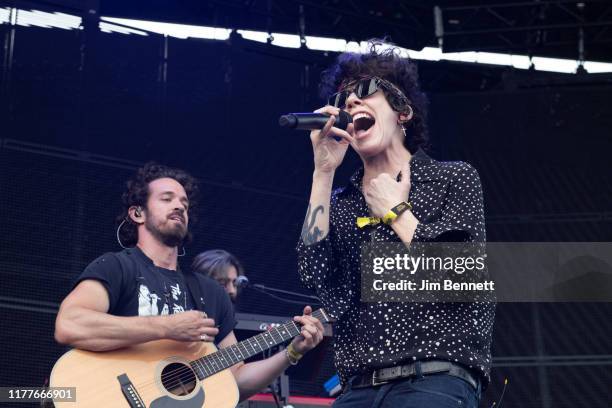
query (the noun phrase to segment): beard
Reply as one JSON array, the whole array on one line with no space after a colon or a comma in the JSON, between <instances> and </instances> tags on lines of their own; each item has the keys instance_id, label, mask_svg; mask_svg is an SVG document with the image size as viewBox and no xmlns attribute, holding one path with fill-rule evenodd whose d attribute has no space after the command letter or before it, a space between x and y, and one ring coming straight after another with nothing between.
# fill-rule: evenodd
<instances>
[{"instance_id":1,"label":"beard","mask_svg":"<svg viewBox=\"0 0 612 408\"><path fill-rule=\"evenodd\" d=\"M156 238L165 245L169 247L177 247L181 245L189 232L184 224L167 223L159 225L155 223L155 220L149 220L145 221L145 228Z\"/></svg>"}]
</instances>

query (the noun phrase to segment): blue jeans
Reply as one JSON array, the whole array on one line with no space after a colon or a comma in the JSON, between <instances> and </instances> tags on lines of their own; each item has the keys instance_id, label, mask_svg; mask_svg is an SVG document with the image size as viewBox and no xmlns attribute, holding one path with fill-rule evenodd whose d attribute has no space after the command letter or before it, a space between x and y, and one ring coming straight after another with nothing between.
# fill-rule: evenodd
<instances>
[{"instance_id":1,"label":"blue jeans","mask_svg":"<svg viewBox=\"0 0 612 408\"><path fill-rule=\"evenodd\" d=\"M478 389L474 389L470 384L459 378L445 374L435 374L394 381L380 386L352 389L350 382L343 394L337 398L332 407L337 408L439 408L477 408L480 400L481 388L479 381Z\"/></svg>"}]
</instances>

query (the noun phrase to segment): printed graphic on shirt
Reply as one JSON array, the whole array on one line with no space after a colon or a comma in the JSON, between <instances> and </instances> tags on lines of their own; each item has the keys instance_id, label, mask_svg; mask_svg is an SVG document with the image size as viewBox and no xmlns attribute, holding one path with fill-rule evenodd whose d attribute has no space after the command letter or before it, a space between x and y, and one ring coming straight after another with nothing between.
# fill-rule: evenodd
<instances>
[{"instance_id":1,"label":"printed graphic on shirt","mask_svg":"<svg viewBox=\"0 0 612 408\"><path fill-rule=\"evenodd\" d=\"M172 300L171 305L167 304L170 302L164 302L164 299L153 292L144 284L140 283L139 288L138 316L168 315L170 312L170 308L172 308L172 313L180 313L185 311L185 306L180 304L181 300L185 300L185 295L178 283L174 286L170 286L171 294L167 298L168 301Z\"/></svg>"}]
</instances>

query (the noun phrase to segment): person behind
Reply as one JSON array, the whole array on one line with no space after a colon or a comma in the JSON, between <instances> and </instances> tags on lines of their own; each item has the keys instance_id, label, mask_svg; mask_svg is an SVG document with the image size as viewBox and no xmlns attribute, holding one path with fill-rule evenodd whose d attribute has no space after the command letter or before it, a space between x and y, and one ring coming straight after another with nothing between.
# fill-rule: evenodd
<instances>
[{"instance_id":1,"label":"person behind","mask_svg":"<svg viewBox=\"0 0 612 408\"><path fill-rule=\"evenodd\" d=\"M299 272L303 283L317 293L328 313L337 320L334 326L335 363L343 385L343 393L335 402L334 407L444 407L448 406L477 407L482 387L489 382L491 361L490 346L495 307L493 302L451 303L365 303L360 301L361 279L361 244L381 242L485 242L485 230L482 189L477 171L465 162L440 162L429 157L422 148L427 142L426 99L419 87L416 67L391 48L380 49L381 44L372 40L369 51L362 54L344 53L322 76L322 94L329 96L328 105L315 111L332 115L323 129L310 132L315 162L310 199L298 248ZM346 186L332 191L335 171L342 162L349 146L357 153L362 163ZM345 131L332 126L341 108L353 116L353 122Z\"/></svg>"},{"instance_id":2,"label":"person behind","mask_svg":"<svg viewBox=\"0 0 612 408\"><path fill-rule=\"evenodd\" d=\"M90 351L112 350L159 339L168 339L185 342L204 341L213 342L221 348L225 348L237 342L233 330L235 323L232 305L227 295L219 285L209 278L196 273L202 298L191 299L177 261L179 251L189 235L189 222L197 207L196 199L197 185L195 179L184 171L150 163L139 170L127 184L127 190L123 195L123 209L118 234L121 244L129 247L122 251L104 254L87 266L74 287L61 304L56 320L55 338L59 343ZM293 318L301 327L301 334L292 341L286 350L264 360L247 364L239 363L230 368L237 382L241 400L264 388L291 364L296 364L299 357L317 345L322 340L323 330L321 323L311 316L311 307L305 307L303 316Z\"/></svg>"},{"instance_id":3,"label":"person behind","mask_svg":"<svg viewBox=\"0 0 612 408\"><path fill-rule=\"evenodd\" d=\"M213 279L221 285L229 296L232 302L236 302L237 297L239 292L236 283L237 276L244 276L244 271L243 267L237 258L227 251L219 249L214 249L203 252L197 255L192 262L192 271L201 273Z\"/></svg>"}]
</instances>

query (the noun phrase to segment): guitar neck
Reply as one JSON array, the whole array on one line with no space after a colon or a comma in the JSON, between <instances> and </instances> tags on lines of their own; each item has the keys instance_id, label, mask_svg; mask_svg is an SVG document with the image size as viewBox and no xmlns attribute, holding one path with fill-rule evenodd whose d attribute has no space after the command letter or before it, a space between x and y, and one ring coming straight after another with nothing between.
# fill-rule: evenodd
<instances>
[{"instance_id":1,"label":"guitar neck","mask_svg":"<svg viewBox=\"0 0 612 408\"><path fill-rule=\"evenodd\" d=\"M201 358L190 363L197 376L201 380L236 364L237 363L284 342L300 334L300 328L293 320L277 327L274 327L267 331ZM322 308L313 312L312 316L324 323L329 322L329 318Z\"/></svg>"}]
</instances>

